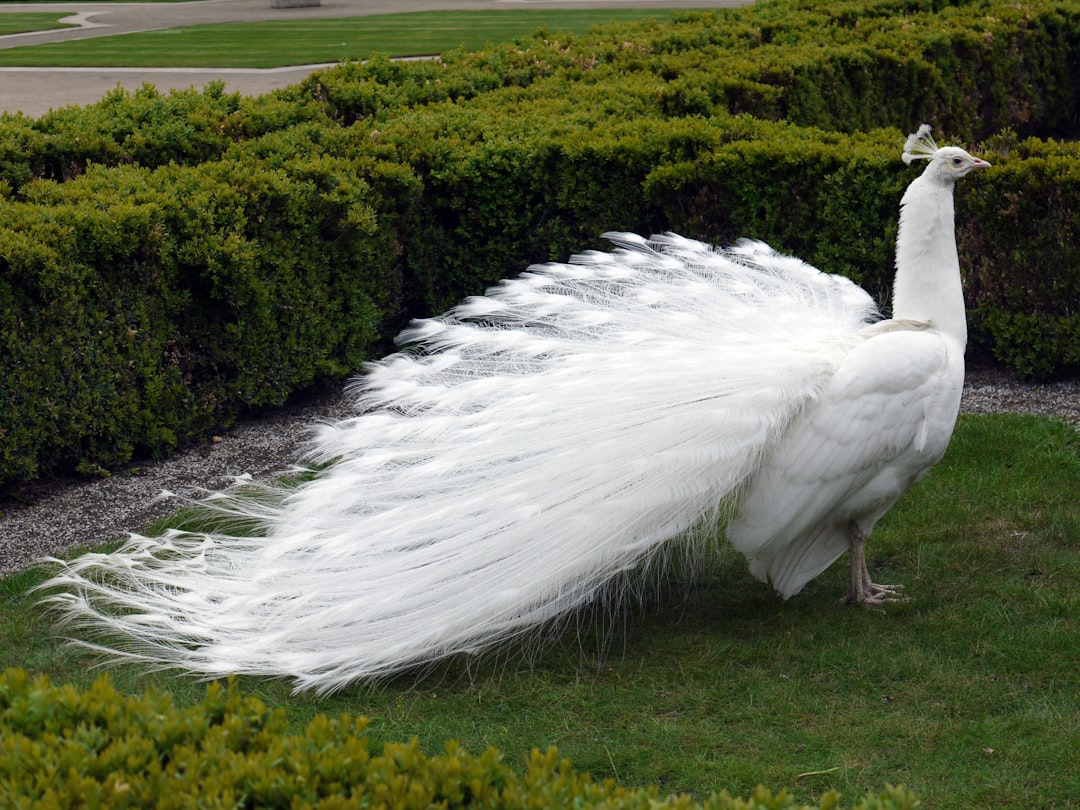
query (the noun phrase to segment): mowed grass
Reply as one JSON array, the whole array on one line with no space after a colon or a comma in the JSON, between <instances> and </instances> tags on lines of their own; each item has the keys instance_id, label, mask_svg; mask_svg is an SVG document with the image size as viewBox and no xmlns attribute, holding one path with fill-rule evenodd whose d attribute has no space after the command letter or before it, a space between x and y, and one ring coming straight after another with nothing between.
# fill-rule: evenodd
<instances>
[{"instance_id":1,"label":"mowed grass","mask_svg":"<svg viewBox=\"0 0 1080 810\"><path fill-rule=\"evenodd\" d=\"M558 10L514 10L502 11L464 12L424 12L335 19L299 20L193 26L0 50L0 66L186 67L266 68L369 58L373 52L398 57L439 54L462 46L474 49L519 38L543 27L553 32L583 33L596 24L670 16L670 10L648 9Z\"/></svg>"},{"instance_id":2,"label":"mowed grass","mask_svg":"<svg viewBox=\"0 0 1080 810\"><path fill-rule=\"evenodd\" d=\"M10 13L0 13L0 36L46 30L61 29L72 26L66 24L61 24L58 20L71 15L65 14L30 12L14 12Z\"/></svg>"},{"instance_id":3,"label":"mowed grass","mask_svg":"<svg viewBox=\"0 0 1080 810\"><path fill-rule=\"evenodd\" d=\"M529 643L529 657L516 648L493 660L442 663L429 671L327 697L293 696L286 682L242 677L240 688L284 709L297 728L319 712L366 714L374 743L418 738L427 753L441 752L444 739L455 738L476 754L493 744L516 764L533 748L555 746L580 769L632 786L649 785L702 797L720 788L744 795L758 784L789 787L805 802L835 788L849 800L886 783L904 783L933 808L1080 808L1080 442L1074 429L1049 419L1012 416L962 417L947 457L883 520L868 549L875 578L904 585L911 601L881 610L839 607L834 601L847 587L844 560L786 604L749 576L741 557L727 550L693 582L674 576L646 606L598 624L582 621ZM49 674L55 681L87 684L96 676L94 655L66 646L26 590L43 579L39 570L0 580L0 652L6 664ZM107 667L113 682L123 690L166 689L182 704L199 699L204 688L189 678L126 666Z\"/></svg>"}]
</instances>

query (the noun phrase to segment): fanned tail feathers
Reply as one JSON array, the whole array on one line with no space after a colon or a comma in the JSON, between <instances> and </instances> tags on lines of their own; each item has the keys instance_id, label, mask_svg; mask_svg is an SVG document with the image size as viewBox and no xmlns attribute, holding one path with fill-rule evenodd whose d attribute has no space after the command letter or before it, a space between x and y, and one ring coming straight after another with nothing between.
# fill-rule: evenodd
<instances>
[{"instance_id":1,"label":"fanned tail feathers","mask_svg":"<svg viewBox=\"0 0 1080 810\"><path fill-rule=\"evenodd\" d=\"M47 586L63 589L49 599L74 623L120 637L127 656L212 676L234 673L290 676L303 688L327 690L495 643L591 602L612 578L651 557L662 543L713 516L754 470L764 450L822 385L861 328L875 316L872 301L855 285L748 241L723 252L671 235L651 239L612 233L617 250L536 267L438 318L418 322L403 336L412 346L371 366L355 386L357 416L318 429L309 462L328 465L297 486L246 484L204 503L248 529L245 537L175 531L158 538L135 537L113 554L89 554L67 563Z\"/></svg>"}]
</instances>

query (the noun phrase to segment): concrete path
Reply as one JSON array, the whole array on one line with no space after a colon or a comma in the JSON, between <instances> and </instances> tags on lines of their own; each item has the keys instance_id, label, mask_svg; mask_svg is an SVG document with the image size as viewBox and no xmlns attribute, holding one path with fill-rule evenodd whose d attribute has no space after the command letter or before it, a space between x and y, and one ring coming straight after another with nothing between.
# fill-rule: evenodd
<instances>
[{"instance_id":1,"label":"concrete path","mask_svg":"<svg viewBox=\"0 0 1080 810\"><path fill-rule=\"evenodd\" d=\"M181 3L0 3L0 13L23 12L71 13L65 21L77 24L78 28L0 36L0 49L202 24L367 16L380 14L440 10L482 10L604 8L718 8L744 5L752 0L323 0L319 7L272 9L270 0L205 0ZM119 85L133 91L148 82L164 93L170 89L201 88L213 80L223 80L228 91L256 95L296 83L323 65L308 65L266 70L251 69L59 68L38 68L0 67L0 110L38 116L53 108L94 102Z\"/></svg>"}]
</instances>

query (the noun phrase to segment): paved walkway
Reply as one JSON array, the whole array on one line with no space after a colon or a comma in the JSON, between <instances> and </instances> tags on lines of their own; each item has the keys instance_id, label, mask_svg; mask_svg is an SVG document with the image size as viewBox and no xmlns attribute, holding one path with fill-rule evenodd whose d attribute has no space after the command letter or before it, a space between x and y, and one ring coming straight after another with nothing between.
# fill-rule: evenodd
<instances>
[{"instance_id":1,"label":"paved walkway","mask_svg":"<svg viewBox=\"0 0 1080 810\"><path fill-rule=\"evenodd\" d=\"M270 0L205 0L181 3L0 3L0 13L23 12L71 13L66 21L78 24L78 28L0 36L0 49L201 24L353 17L392 13L438 10L492 10L643 7L648 8L718 8L744 5L752 0L323 0L319 7L272 9ZM94 102L119 85L132 91L149 82L163 92L173 89L201 88L213 80L223 80L228 91L254 95L296 83L323 65L308 65L266 70L244 69L67 68L0 68L0 110L38 116L52 108Z\"/></svg>"}]
</instances>

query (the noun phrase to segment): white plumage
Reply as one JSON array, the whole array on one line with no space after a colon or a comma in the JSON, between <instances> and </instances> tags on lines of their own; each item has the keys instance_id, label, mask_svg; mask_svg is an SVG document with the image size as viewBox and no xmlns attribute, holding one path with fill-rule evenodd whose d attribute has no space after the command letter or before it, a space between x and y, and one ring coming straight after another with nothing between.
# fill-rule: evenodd
<instances>
[{"instance_id":1,"label":"white plumage","mask_svg":"<svg viewBox=\"0 0 1080 810\"><path fill-rule=\"evenodd\" d=\"M133 537L115 554L88 554L67 563L45 587L61 589L49 600L74 625L113 637L113 654L211 676L240 673L293 677L299 688L330 690L453 654L487 647L592 601L612 578L663 551L665 541L699 527L698 538L713 541L720 516L735 509L726 535L749 558L752 571L789 598L851 546L853 602L891 600L894 591L869 582L861 542L901 493L943 454L955 421L963 378L964 312L953 228L952 189L955 179L987 164L954 147L936 148L924 127L907 141L905 156L930 160L902 200L893 320L878 321L872 300L854 284L750 241L722 251L671 235L646 240L627 234L610 235L619 249L536 267L435 319L418 322L402 336L413 347L371 366L355 386L357 416L318 430L309 462L329 465L297 487L242 485L205 502L250 537L172 531L159 538Z\"/></svg>"}]
</instances>

